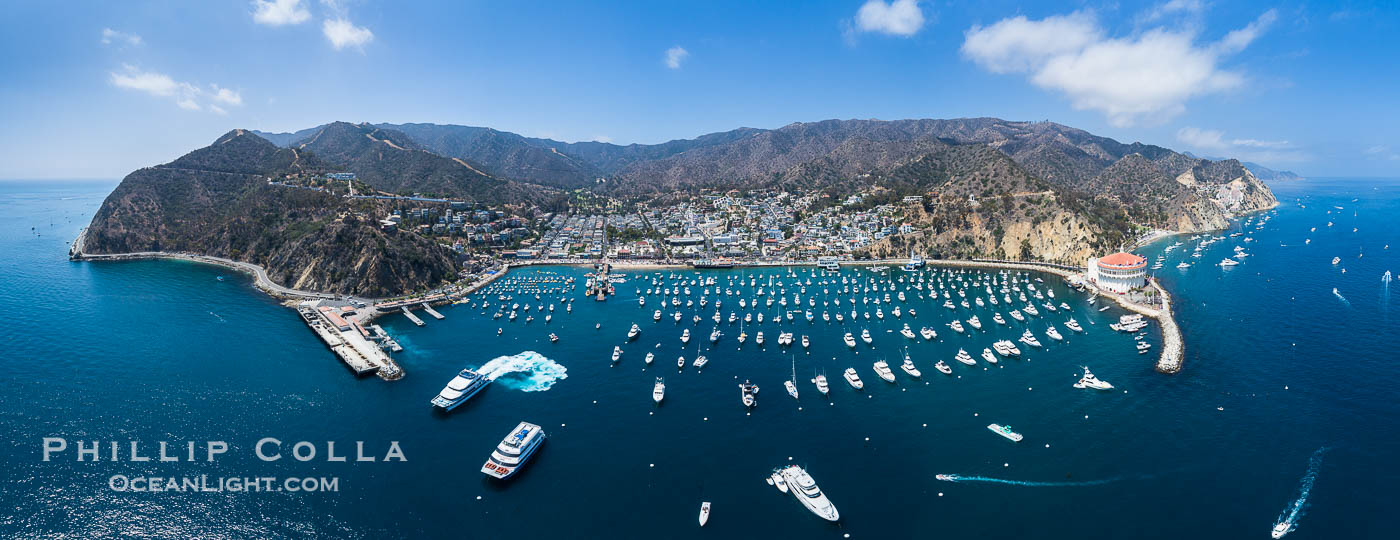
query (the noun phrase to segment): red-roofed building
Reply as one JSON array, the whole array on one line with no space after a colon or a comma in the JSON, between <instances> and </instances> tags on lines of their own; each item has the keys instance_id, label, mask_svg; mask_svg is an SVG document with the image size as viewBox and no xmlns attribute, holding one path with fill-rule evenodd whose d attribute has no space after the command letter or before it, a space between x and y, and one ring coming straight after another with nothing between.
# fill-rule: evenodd
<instances>
[{"instance_id":1,"label":"red-roofed building","mask_svg":"<svg viewBox=\"0 0 1400 540\"><path fill-rule=\"evenodd\" d=\"M1146 258L1131 253L1119 252L1100 258L1089 260L1086 273L1088 281L1097 285L1099 288L1121 294L1146 285Z\"/></svg>"}]
</instances>

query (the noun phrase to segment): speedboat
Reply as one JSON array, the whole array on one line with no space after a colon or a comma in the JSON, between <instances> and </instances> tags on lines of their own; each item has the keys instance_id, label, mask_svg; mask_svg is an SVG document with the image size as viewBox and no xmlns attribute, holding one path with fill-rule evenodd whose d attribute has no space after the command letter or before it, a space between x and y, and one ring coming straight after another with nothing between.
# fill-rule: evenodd
<instances>
[{"instance_id":1,"label":"speedboat","mask_svg":"<svg viewBox=\"0 0 1400 540\"><path fill-rule=\"evenodd\" d=\"M450 411L468 400L490 383L491 379L470 369L464 369L452 379L437 396L430 401L432 405L445 411Z\"/></svg>"},{"instance_id":2,"label":"speedboat","mask_svg":"<svg viewBox=\"0 0 1400 540\"><path fill-rule=\"evenodd\" d=\"M546 437L540 426L527 422L520 422L498 445L481 469L483 473L498 479L505 479L512 475L531 458Z\"/></svg>"},{"instance_id":3,"label":"speedboat","mask_svg":"<svg viewBox=\"0 0 1400 540\"><path fill-rule=\"evenodd\" d=\"M661 377L657 377L654 385L653 396L654 402L658 404L661 403L664 397L665 387L664 379Z\"/></svg>"},{"instance_id":4,"label":"speedboat","mask_svg":"<svg viewBox=\"0 0 1400 540\"><path fill-rule=\"evenodd\" d=\"M621 359L623 352L621 348L616 345L612 354L611 361L614 363L618 362Z\"/></svg>"},{"instance_id":5,"label":"speedboat","mask_svg":"<svg viewBox=\"0 0 1400 540\"><path fill-rule=\"evenodd\" d=\"M887 362L883 360L879 360L873 364L873 368L879 377L887 382L895 383L895 377Z\"/></svg>"},{"instance_id":6,"label":"speedboat","mask_svg":"<svg viewBox=\"0 0 1400 540\"><path fill-rule=\"evenodd\" d=\"M828 521L834 522L839 520L839 512L817 485L813 478L802 468L796 465L790 465L780 471L792 495L796 498L809 510L820 517Z\"/></svg>"},{"instance_id":7,"label":"speedboat","mask_svg":"<svg viewBox=\"0 0 1400 540\"><path fill-rule=\"evenodd\" d=\"M649 365L653 362L654 358L654 354L652 352L648 352L645 358L644 359L645 364Z\"/></svg>"},{"instance_id":8,"label":"speedboat","mask_svg":"<svg viewBox=\"0 0 1400 540\"><path fill-rule=\"evenodd\" d=\"M759 390L757 386L746 380L745 382L739 385L741 392L741 401L745 407L753 407L756 403L756 394Z\"/></svg>"},{"instance_id":9,"label":"speedboat","mask_svg":"<svg viewBox=\"0 0 1400 540\"><path fill-rule=\"evenodd\" d=\"M859 390L863 389L863 383L853 367L849 367L843 374L844 377L853 388Z\"/></svg>"},{"instance_id":10,"label":"speedboat","mask_svg":"<svg viewBox=\"0 0 1400 540\"><path fill-rule=\"evenodd\" d=\"M1108 390L1113 388L1113 385L1099 379L1085 366L1083 376L1078 382L1073 385L1076 388L1085 389Z\"/></svg>"},{"instance_id":11,"label":"speedboat","mask_svg":"<svg viewBox=\"0 0 1400 540\"><path fill-rule=\"evenodd\" d=\"M1285 520L1275 525L1271 532L1271 537L1274 539L1279 539L1291 532L1292 526L1290 521Z\"/></svg>"},{"instance_id":12,"label":"speedboat","mask_svg":"<svg viewBox=\"0 0 1400 540\"><path fill-rule=\"evenodd\" d=\"M920 331L920 335L926 340L932 340L936 338L937 334L932 328L928 327L922 327Z\"/></svg>"},{"instance_id":13,"label":"speedboat","mask_svg":"<svg viewBox=\"0 0 1400 540\"><path fill-rule=\"evenodd\" d=\"M699 525L703 527L707 522L709 518L711 505L710 501L702 502L698 520L699 520Z\"/></svg>"},{"instance_id":14,"label":"speedboat","mask_svg":"<svg viewBox=\"0 0 1400 540\"><path fill-rule=\"evenodd\" d=\"M910 328L908 324L905 324L903 328L899 333L909 339L917 339L916 335Z\"/></svg>"},{"instance_id":15,"label":"speedboat","mask_svg":"<svg viewBox=\"0 0 1400 540\"><path fill-rule=\"evenodd\" d=\"M946 375L952 375L952 368L941 360L936 362L935 367L937 370Z\"/></svg>"}]
</instances>

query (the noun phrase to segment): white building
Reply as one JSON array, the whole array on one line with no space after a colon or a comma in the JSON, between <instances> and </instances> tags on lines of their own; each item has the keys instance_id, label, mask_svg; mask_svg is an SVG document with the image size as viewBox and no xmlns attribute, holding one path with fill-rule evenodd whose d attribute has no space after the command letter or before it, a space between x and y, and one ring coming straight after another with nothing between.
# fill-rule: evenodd
<instances>
[{"instance_id":1,"label":"white building","mask_svg":"<svg viewBox=\"0 0 1400 540\"><path fill-rule=\"evenodd\" d=\"M1123 252L1119 252L1105 257L1088 260L1086 275L1089 282L1096 284L1099 288L1121 294L1146 285L1146 258L1134 254Z\"/></svg>"}]
</instances>

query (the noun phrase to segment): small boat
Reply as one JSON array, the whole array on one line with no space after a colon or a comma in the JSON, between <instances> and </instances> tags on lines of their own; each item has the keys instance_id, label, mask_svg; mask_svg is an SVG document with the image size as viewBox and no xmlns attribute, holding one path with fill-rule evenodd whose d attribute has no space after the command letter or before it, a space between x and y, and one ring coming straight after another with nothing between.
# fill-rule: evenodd
<instances>
[{"instance_id":1,"label":"small boat","mask_svg":"<svg viewBox=\"0 0 1400 540\"><path fill-rule=\"evenodd\" d=\"M648 352L645 358L644 357L645 364L649 365L653 362L654 358L654 354L652 352Z\"/></svg>"},{"instance_id":2,"label":"small boat","mask_svg":"<svg viewBox=\"0 0 1400 540\"><path fill-rule=\"evenodd\" d=\"M941 360L936 362L935 367L938 371L947 375L951 375L952 371L951 367Z\"/></svg>"},{"instance_id":3,"label":"small boat","mask_svg":"<svg viewBox=\"0 0 1400 540\"><path fill-rule=\"evenodd\" d=\"M921 377L921 373L913 363L912 360L906 357L900 368L910 376L917 379Z\"/></svg>"},{"instance_id":4,"label":"small boat","mask_svg":"<svg viewBox=\"0 0 1400 540\"><path fill-rule=\"evenodd\" d=\"M665 392L665 386L664 379L658 376L654 385L653 396L654 402L658 404L662 402Z\"/></svg>"},{"instance_id":5,"label":"small boat","mask_svg":"<svg viewBox=\"0 0 1400 540\"><path fill-rule=\"evenodd\" d=\"M849 367L843 374L844 377L853 388L859 390L863 389L863 383L853 367Z\"/></svg>"},{"instance_id":6,"label":"small boat","mask_svg":"<svg viewBox=\"0 0 1400 540\"><path fill-rule=\"evenodd\" d=\"M1014 442L1019 442L1023 439L1022 435L1013 431L1010 425L1005 426L993 423L988 425L986 428Z\"/></svg>"},{"instance_id":7,"label":"small boat","mask_svg":"<svg viewBox=\"0 0 1400 540\"><path fill-rule=\"evenodd\" d=\"M929 327L922 327L920 331L920 335L926 340L931 340L935 339L937 335L935 330Z\"/></svg>"},{"instance_id":8,"label":"small boat","mask_svg":"<svg viewBox=\"0 0 1400 540\"><path fill-rule=\"evenodd\" d=\"M692 365L698 369L702 368L708 364L708 358L704 355L698 355L695 359Z\"/></svg>"},{"instance_id":9,"label":"small boat","mask_svg":"<svg viewBox=\"0 0 1400 540\"><path fill-rule=\"evenodd\" d=\"M705 526L708 520L710 515L711 503L707 501L702 502L698 520L701 527Z\"/></svg>"},{"instance_id":10,"label":"small boat","mask_svg":"<svg viewBox=\"0 0 1400 540\"><path fill-rule=\"evenodd\" d=\"M895 377L887 362L883 360L878 360L873 365L873 369L880 378L891 383L895 382Z\"/></svg>"},{"instance_id":11,"label":"small boat","mask_svg":"<svg viewBox=\"0 0 1400 540\"><path fill-rule=\"evenodd\" d=\"M828 395L829 391L829 384L825 375L819 374L813 379L813 382L816 386L819 392L824 396Z\"/></svg>"},{"instance_id":12,"label":"small boat","mask_svg":"<svg viewBox=\"0 0 1400 540\"><path fill-rule=\"evenodd\" d=\"M1108 390L1113 388L1113 385L1099 379L1085 366L1083 376L1078 382L1074 384L1074 388L1085 389Z\"/></svg>"},{"instance_id":13,"label":"small boat","mask_svg":"<svg viewBox=\"0 0 1400 540\"><path fill-rule=\"evenodd\" d=\"M1275 525L1271 532L1271 538L1275 539L1279 539L1292 531L1292 525L1290 521L1286 520Z\"/></svg>"}]
</instances>

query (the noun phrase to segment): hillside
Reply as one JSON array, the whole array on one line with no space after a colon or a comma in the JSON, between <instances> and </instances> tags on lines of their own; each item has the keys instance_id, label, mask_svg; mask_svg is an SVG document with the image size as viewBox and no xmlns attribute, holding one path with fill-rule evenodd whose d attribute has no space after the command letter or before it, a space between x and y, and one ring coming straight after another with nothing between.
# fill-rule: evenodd
<instances>
[{"instance_id":1,"label":"hillside","mask_svg":"<svg viewBox=\"0 0 1400 540\"><path fill-rule=\"evenodd\" d=\"M340 170L309 153L293 149L281 148L245 130L233 130L205 148L194 151L170 163L134 171L110 194L96 213L85 237L86 253L119 253L149 251L194 252L264 265L272 279L289 287L372 296L386 296L437 284L456 275L455 264L446 249L414 234L381 232L373 220L357 218L356 213L375 213L374 203L360 200L355 204L323 192L268 184L267 179L288 174Z\"/></svg>"}]
</instances>

